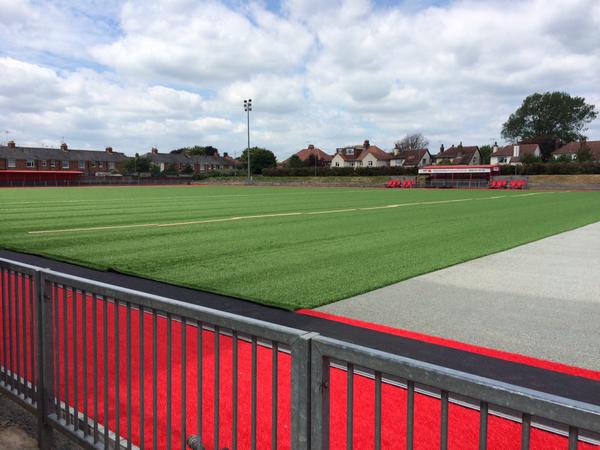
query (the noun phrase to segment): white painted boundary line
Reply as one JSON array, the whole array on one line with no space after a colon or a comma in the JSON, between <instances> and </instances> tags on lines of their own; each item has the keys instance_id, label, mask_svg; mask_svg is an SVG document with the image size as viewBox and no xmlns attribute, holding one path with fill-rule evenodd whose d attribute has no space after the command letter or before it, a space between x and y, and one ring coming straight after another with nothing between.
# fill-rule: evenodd
<instances>
[{"instance_id":1,"label":"white painted boundary line","mask_svg":"<svg viewBox=\"0 0 600 450\"><path fill-rule=\"evenodd\" d=\"M225 222L244 220L269 218L308 215L333 214L337 213L380 210L414 206L446 204L474 201L481 201L505 198L516 198L529 196L546 194L551 192L539 192L513 195L504 195L491 197L430 201L395 204L372 207L362 207L332 210L301 212L271 213L258 215L238 216L182 222L166 223L156 223L134 224L107 226L75 228L64 229L46 230L28 231L27 234L35 235L46 234L53 234L79 232L112 230L117 229L146 228L156 227L157 228L196 225Z\"/></svg>"}]
</instances>

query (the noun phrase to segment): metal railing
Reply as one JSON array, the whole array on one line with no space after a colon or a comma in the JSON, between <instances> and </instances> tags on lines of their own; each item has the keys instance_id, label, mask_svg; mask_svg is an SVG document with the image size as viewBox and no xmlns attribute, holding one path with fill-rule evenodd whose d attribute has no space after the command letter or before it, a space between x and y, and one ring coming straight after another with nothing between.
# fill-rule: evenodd
<instances>
[{"instance_id":1,"label":"metal railing","mask_svg":"<svg viewBox=\"0 0 600 450\"><path fill-rule=\"evenodd\" d=\"M439 425L437 438L431 448L448 449L450 403L478 413L478 447L486 450L488 443L488 417L492 415L513 421L519 429L522 449L529 449L532 426L567 436L569 449L576 449L580 439L600 446L600 407L516 386L415 360L317 335L311 340L312 420L321 426L311 427L311 449L330 449L331 400L342 396L346 398L346 409L337 408L336 414L345 416L345 432L336 431L337 437L343 436L342 443L349 449L353 448L353 442L357 434L355 424L356 411L354 398L359 391L363 400L359 408L365 411L365 390L371 390L373 413L366 418L372 429L372 441L368 443L371 448L382 449L382 386L387 385L397 388L395 408L403 407L405 428L394 430L396 435L388 438L397 441L405 441L405 448L412 449L416 439L431 438L415 434L415 404L418 396L430 398L428 405L422 405L430 419L437 414ZM332 382L333 371L337 371L335 382ZM359 390L355 387L358 381L362 382ZM335 396L332 391L337 383Z\"/></svg>"},{"instance_id":2,"label":"metal railing","mask_svg":"<svg viewBox=\"0 0 600 450\"><path fill-rule=\"evenodd\" d=\"M479 432L479 448L486 449L489 416L509 421L518 429L523 449L529 448L531 429L544 430L563 436L573 450L580 441L600 444L600 407L511 385L263 321L0 259L0 334L0 391L37 414L39 447L52 449L52 429L59 430L86 448L100 449L187 448L268 448L315 449L367 447L382 448L382 442L404 442L410 450L416 440L424 438L414 431L419 422L414 409L429 398L429 415L439 417L437 439L432 447L447 448L452 427L449 421L457 406L471 411L470 426ZM388 430L390 389L394 389L393 414L402 412L403 430ZM338 424L332 441L331 425Z\"/></svg>"}]
</instances>

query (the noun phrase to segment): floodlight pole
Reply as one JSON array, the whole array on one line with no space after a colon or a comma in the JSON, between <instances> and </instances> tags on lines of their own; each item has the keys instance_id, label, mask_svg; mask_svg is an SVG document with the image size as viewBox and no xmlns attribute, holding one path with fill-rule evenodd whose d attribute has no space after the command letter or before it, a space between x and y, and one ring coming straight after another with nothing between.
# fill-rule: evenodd
<instances>
[{"instance_id":1,"label":"floodlight pole","mask_svg":"<svg viewBox=\"0 0 600 450\"><path fill-rule=\"evenodd\" d=\"M252 109L252 99L247 99L249 100L244 100L244 109L247 114L247 155L248 165L247 172L248 182L252 181L251 180L251 175L250 152L250 137L249 118L249 114Z\"/></svg>"}]
</instances>

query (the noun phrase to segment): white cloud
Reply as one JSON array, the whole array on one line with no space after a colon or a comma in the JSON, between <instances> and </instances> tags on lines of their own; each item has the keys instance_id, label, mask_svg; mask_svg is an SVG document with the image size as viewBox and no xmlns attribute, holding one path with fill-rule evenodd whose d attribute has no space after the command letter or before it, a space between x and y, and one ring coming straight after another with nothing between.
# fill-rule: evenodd
<instances>
[{"instance_id":1,"label":"white cloud","mask_svg":"<svg viewBox=\"0 0 600 450\"><path fill-rule=\"evenodd\" d=\"M311 0L287 0L275 12L260 3L176 0L108 2L90 2L87 9L66 0L41 3L25 0L0 0L0 118L16 141L35 143L57 142L63 136L74 146L100 147L108 145L130 152L143 152L152 144L166 150L183 145L210 144L232 153L245 147L245 118L241 100L253 98L251 144L273 148L281 159L310 142L332 152L335 147L368 139L387 149L407 132L423 132L436 150L440 143L486 144L499 137L502 122L517 108L524 97L536 91L563 90L600 105L598 90L600 83L600 4L597 0L451 1L446 6L421 6L413 0L381 8L367 0L319 2ZM600 120L590 126L589 138L600 139Z\"/></svg>"}]
</instances>

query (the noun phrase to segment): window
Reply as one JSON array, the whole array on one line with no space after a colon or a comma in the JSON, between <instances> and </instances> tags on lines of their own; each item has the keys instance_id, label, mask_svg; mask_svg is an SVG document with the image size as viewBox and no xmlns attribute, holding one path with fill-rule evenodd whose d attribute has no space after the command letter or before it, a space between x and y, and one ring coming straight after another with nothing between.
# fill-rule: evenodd
<instances>
[{"instance_id":1,"label":"window","mask_svg":"<svg viewBox=\"0 0 600 450\"><path fill-rule=\"evenodd\" d=\"M14 159L8 159L7 164L9 169L10 168L16 168L16 160Z\"/></svg>"},{"instance_id":2,"label":"window","mask_svg":"<svg viewBox=\"0 0 600 450\"><path fill-rule=\"evenodd\" d=\"M352 148L347 148L345 151L347 155L353 155L354 153L354 149Z\"/></svg>"},{"instance_id":3,"label":"window","mask_svg":"<svg viewBox=\"0 0 600 450\"><path fill-rule=\"evenodd\" d=\"M336 162L335 165L337 167L339 167L339 162Z\"/></svg>"},{"instance_id":4,"label":"window","mask_svg":"<svg viewBox=\"0 0 600 450\"><path fill-rule=\"evenodd\" d=\"M78 162L79 169L85 169L86 166L85 161L79 161L79 164Z\"/></svg>"},{"instance_id":5,"label":"window","mask_svg":"<svg viewBox=\"0 0 600 450\"><path fill-rule=\"evenodd\" d=\"M90 164L91 167L95 167L96 166L96 162L95 161L91 161Z\"/></svg>"},{"instance_id":6,"label":"window","mask_svg":"<svg viewBox=\"0 0 600 450\"><path fill-rule=\"evenodd\" d=\"M103 165L103 162L99 161L97 163L98 168L102 169Z\"/></svg>"},{"instance_id":7,"label":"window","mask_svg":"<svg viewBox=\"0 0 600 450\"><path fill-rule=\"evenodd\" d=\"M41 167L45 167L47 166L47 162L46 160L42 160L41 163Z\"/></svg>"},{"instance_id":8,"label":"window","mask_svg":"<svg viewBox=\"0 0 600 450\"><path fill-rule=\"evenodd\" d=\"M27 168L34 168L35 166L35 164L33 160L27 160Z\"/></svg>"},{"instance_id":9,"label":"window","mask_svg":"<svg viewBox=\"0 0 600 450\"><path fill-rule=\"evenodd\" d=\"M110 162L108 163L109 167L110 170L114 170L115 168L115 164L114 162Z\"/></svg>"},{"instance_id":10,"label":"window","mask_svg":"<svg viewBox=\"0 0 600 450\"><path fill-rule=\"evenodd\" d=\"M368 161L368 166L373 166L373 161Z\"/></svg>"},{"instance_id":11,"label":"window","mask_svg":"<svg viewBox=\"0 0 600 450\"><path fill-rule=\"evenodd\" d=\"M51 160L50 163L50 167L53 168L57 165L56 164L55 160Z\"/></svg>"},{"instance_id":12,"label":"window","mask_svg":"<svg viewBox=\"0 0 600 450\"><path fill-rule=\"evenodd\" d=\"M62 168L64 169L68 169L70 166L69 161L62 161Z\"/></svg>"}]
</instances>

